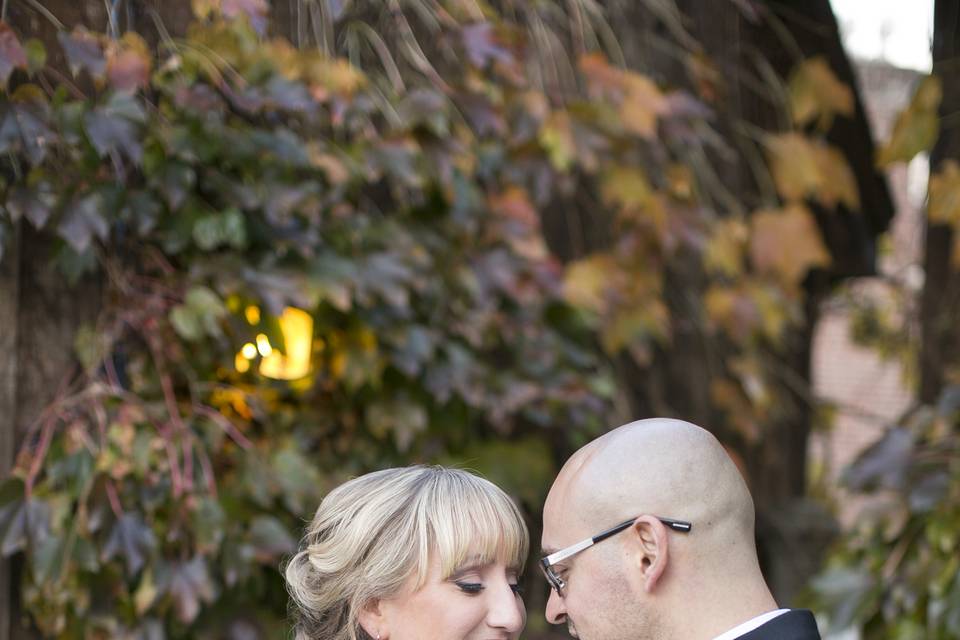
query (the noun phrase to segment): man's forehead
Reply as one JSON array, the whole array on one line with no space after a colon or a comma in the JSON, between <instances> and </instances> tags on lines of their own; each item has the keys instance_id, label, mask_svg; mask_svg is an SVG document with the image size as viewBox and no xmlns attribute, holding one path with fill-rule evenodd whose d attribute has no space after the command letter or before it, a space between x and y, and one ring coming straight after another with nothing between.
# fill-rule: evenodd
<instances>
[{"instance_id":1,"label":"man's forehead","mask_svg":"<svg viewBox=\"0 0 960 640\"><path fill-rule=\"evenodd\" d=\"M567 462L557 477L546 499L543 512L543 526L542 545L545 550L555 550L578 541L577 535L590 535L582 533L584 516L588 506L583 499L585 476L589 461L597 449L589 445L573 455Z\"/></svg>"}]
</instances>

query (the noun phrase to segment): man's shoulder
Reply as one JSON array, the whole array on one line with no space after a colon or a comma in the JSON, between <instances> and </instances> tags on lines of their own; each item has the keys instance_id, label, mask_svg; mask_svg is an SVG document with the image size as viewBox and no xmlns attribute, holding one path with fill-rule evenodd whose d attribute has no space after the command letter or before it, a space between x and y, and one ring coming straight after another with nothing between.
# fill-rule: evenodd
<instances>
[{"instance_id":1,"label":"man's shoulder","mask_svg":"<svg viewBox=\"0 0 960 640\"><path fill-rule=\"evenodd\" d=\"M810 610L795 609L782 614L742 636L737 640L821 640L815 620Z\"/></svg>"}]
</instances>

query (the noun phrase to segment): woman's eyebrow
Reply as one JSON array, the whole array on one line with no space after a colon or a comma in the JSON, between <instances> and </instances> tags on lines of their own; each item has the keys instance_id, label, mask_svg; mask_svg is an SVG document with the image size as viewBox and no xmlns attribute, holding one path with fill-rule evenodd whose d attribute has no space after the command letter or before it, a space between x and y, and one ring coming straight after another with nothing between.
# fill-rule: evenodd
<instances>
[{"instance_id":1,"label":"woman's eyebrow","mask_svg":"<svg viewBox=\"0 0 960 640\"><path fill-rule=\"evenodd\" d=\"M456 578L471 572L480 570L483 565L476 563L467 566L461 567L457 569L452 573L448 579Z\"/></svg>"}]
</instances>

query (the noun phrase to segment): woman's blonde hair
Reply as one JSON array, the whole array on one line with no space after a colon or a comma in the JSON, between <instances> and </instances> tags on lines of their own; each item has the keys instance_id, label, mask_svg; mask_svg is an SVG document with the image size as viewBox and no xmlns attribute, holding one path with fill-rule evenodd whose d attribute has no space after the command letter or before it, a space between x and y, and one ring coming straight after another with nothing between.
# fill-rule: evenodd
<instances>
[{"instance_id":1,"label":"woman's blonde hair","mask_svg":"<svg viewBox=\"0 0 960 640\"><path fill-rule=\"evenodd\" d=\"M468 564L484 564L501 561L520 572L527 557L529 538L521 513L511 499L493 483L465 471L435 466L415 466L377 471L351 480L331 491L321 503L297 553L285 567L285 577L296 621L295 640L370 640L358 624L358 614L367 603L396 595L413 575L417 589L425 583L432 554L437 554L444 579Z\"/></svg>"}]
</instances>

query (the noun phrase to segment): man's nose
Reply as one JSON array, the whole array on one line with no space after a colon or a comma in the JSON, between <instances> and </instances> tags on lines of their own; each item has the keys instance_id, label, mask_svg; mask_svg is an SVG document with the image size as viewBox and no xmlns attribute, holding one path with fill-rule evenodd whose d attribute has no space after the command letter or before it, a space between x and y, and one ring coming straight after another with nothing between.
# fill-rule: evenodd
<instances>
[{"instance_id":1,"label":"man's nose","mask_svg":"<svg viewBox=\"0 0 960 640\"><path fill-rule=\"evenodd\" d=\"M546 606L545 617L550 624L563 624L566 620L566 611L564 599L559 596L556 590L551 588Z\"/></svg>"}]
</instances>

